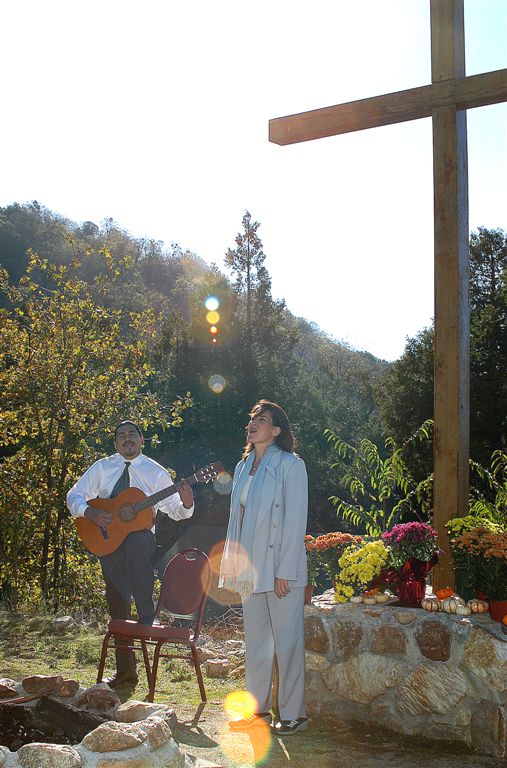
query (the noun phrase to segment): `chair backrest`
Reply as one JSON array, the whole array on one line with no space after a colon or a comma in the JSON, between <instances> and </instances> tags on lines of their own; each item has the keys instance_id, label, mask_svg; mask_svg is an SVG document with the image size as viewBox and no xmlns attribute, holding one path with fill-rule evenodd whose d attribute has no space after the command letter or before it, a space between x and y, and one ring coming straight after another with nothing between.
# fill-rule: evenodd
<instances>
[{"instance_id":1,"label":"chair backrest","mask_svg":"<svg viewBox=\"0 0 507 768\"><path fill-rule=\"evenodd\" d=\"M178 553L170 560L165 569L162 579L159 599L156 613L163 609L180 616L189 616L203 608L211 583L211 570L207 554L195 548L188 548Z\"/></svg>"}]
</instances>

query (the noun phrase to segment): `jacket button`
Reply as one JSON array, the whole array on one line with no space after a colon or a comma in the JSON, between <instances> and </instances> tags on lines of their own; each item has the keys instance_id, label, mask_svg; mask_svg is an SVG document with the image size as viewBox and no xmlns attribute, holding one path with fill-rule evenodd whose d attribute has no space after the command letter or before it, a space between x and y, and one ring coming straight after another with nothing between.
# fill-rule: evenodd
<instances>
[{"instance_id":1,"label":"jacket button","mask_svg":"<svg viewBox=\"0 0 507 768\"><path fill-rule=\"evenodd\" d=\"M277 522L274 522L273 525L274 528L277 528L277 524L278 526Z\"/></svg>"},{"instance_id":2,"label":"jacket button","mask_svg":"<svg viewBox=\"0 0 507 768\"><path fill-rule=\"evenodd\" d=\"M269 548L273 548L274 546L275 545L271 544L270 543Z\"/></svg>"}]
</instances>

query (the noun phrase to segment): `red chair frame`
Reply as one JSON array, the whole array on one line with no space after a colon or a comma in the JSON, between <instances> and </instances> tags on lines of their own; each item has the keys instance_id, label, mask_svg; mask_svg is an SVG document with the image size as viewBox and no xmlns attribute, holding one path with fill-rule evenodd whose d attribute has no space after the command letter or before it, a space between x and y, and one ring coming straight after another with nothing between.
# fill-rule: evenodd
<instances>
[{"instance_id":1,"label":"red chair frame","mask_svg":"<svg viewBox=\"0 0 507 768\"><path fill-rule=\"evenodd\" d=\"M205 606L211 582L211 570L208 558L204 552L195 548L188 548L176 554L167 564L162 578L160 594L155 613L155 619L159 620L160 612L164 610L182 619L192 622L188 627L179 627L168 624L145 625L133 620L110 620L103 642L97 677L97 684L102 681L108 649L116 647L115 640L121 641L119 647L127 650L142 651L149 686L148 701L153 703L157 675L160 658L181 658L193 661L202 701L206 702L206 695L196 647L200 631ZM162 647L167 644L186 646L190 652L162 652ZM148 650L151 646L154 650L152 663Z\"/></svg>"}]
</instances>

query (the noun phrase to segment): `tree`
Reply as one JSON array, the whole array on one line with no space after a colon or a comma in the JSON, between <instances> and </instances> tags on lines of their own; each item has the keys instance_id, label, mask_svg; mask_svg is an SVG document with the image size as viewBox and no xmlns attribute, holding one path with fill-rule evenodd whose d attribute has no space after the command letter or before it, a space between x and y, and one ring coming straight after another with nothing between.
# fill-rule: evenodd
<instances>
[{"instance_id":1,"label":"tree","mask_svg":"<svg viewBox=\"0 0 507 768\"><path fill-rule=\"evenodd\" d=\"M237 248L226 250L225 263L236 277L235 286L236 290L245 297L246 319L245 325L247 338L247 342L251 345L253 339L252 318L254 291L263 291L265 295L270 293L270 281L268 273L264 265L265 255L262 249L262 243L257 233L259 222L252 222L250 213L246 211L242 220L243 232L238 233L235 240Z\"/></svg>"},{"instance_id":2,"label":"tree","mask_svg":"<svg viewBox=\"0 0 507 768\"><path fill-rule=\"evenodd\" d=\"M8 272L12 282L16 283L24 273L28 264L27 250L30 248L50 256L54 255L54 261L69 261L72 256L72 248L68 239L70 224L67 220L33 201L31 204L20 205L14 204L0 210L0 263Z\"/></svg>"},{"instance_id":3,"label":"tree","mask_svg":"<svg viewBox=\"0 0 507 768\"><path fill-rule=\"evenodd\" d=\"M469 253L470 259L470 307L472 313L483 310L489 305L503 304L505 285L505 277L507 269L507 234L500 229L489 230L483 227L479 227L477 232L471 232Z\"/></svg>"},{"instance_id":4,"label":"tree","mask_svg":"<svg viewBox=\"0 0 507 768\"><path fill-rule=\"evenodd\" d=\"M159 320L152 311L126 315L103 306L118 271L113 257L105 249L102 253L105 272L96 278L92 288L76 276L82 264L77 252L70 266L50 264L31 251L27 271L16 287L9 283L6 272L1 270L1 286L8 300L8 308L0 312L0 444L8 454L0 466L0 550L3 556L0 566L0 585L15 578L18 592L57 605L87 601L87 583L96 584L97 569L83 567L88 559L76 538L74 524L70 524L64 498L72 482L105 449L104 435L111 435L114 424L127 415L146 427L156 425L163 429L180 423L183 409L189 404L185 399L169 404L162 403L149 387L154 371L147 352L159 337Z\"/></svg>"},{"instance_id":5,"label":"tree","mask_svg":"<svg viewBox=\"0 0 507 768\"><path fill-rule=\"evenodd\" d=\"M507 234L501 230L488 230L481 227L477 233L472 233L470 249L471 357L471 453L479 462L486 462L496 449L507 449Z\"/></svg>"},{"instance_id":6,"label":"tree","mask_svg":"<svg viewBox=\"0 0 507 768\"><path fill-rule=\"evenodd\" d=\"M250 405L261 396L274 396L274 390L280 380L286 381L287 365L297 340L297 329L294 320L287 311L283 301L274 301L271 294L271 279L264 264L265 258L261 241L257 233L260 223L252 221L250 212L246 211L242 219L243 231L236 236L236 249L228 249L224 261L235 277L234 289L238 296L236 315L236 356L239 363L238 372L242 379L240 385Z\"/></svg>"},{"instance_id":7,"label":"tree","mask_svg":"<svg viewBox=\"0 0 507 768\"><path fill-rule=\"evenodd\" d=\"M470 272L471 386L470 409L471 455L480 462L487 463L494 450L505 450L507 443L507 380L504 373L507 368L507 234L499 230L480 228L477 233L472 233L470 243ZM377 397L384 429L400 443L424 420L433 417L433 328L427 328L408 341L403 355L391 367L377 389ZM418 463L421 473L428 471L432 458L429 449L422 453L418 450L414 458L413 469Z\"/></svg>"}]
</instances>

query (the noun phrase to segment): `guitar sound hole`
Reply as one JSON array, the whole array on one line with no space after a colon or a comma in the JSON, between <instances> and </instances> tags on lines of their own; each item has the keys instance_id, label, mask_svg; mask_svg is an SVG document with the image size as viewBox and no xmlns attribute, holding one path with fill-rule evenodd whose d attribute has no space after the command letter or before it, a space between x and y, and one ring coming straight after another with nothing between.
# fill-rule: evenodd
<instances>
[{"instance_id":1,"label":"guitar sound hole","mask_svg":"<svg viewBox=\"0 0 507 768\"><path fill-rule=\"evenodd\" d=\"M132 505L124 505L119 509L118 514L119 519L123 522L127 523L132 521L136 517L136 513Z\"/></svg>"}]
</instances>

